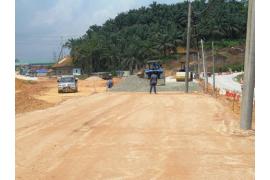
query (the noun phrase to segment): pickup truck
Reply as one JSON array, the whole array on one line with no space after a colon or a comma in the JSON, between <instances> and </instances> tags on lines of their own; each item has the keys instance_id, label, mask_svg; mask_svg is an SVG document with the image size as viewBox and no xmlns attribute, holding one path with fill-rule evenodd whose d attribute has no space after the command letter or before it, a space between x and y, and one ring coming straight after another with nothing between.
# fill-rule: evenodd
<instances>
[{"instance_id":1,"label":"pickup truck","mask_svg":"<svg viewBox=\"0 0 270 180\"><path fill-rule=\"evenodd\" d=\"M71 75L64 75L60 77L59 77L57 81L58 83L58 93L69 92L78 92L78 80L75 76Z\"/></svg>"}]
</instances>

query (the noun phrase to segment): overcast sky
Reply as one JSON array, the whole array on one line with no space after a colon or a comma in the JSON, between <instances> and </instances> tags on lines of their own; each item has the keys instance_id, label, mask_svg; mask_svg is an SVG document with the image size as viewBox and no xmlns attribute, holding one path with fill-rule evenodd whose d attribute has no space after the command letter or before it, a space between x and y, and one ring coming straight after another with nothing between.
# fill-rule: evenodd
<instances>
[{"instance_id":1,"label":"overcast sky","mask_svg":"<svg viewBox=\"0 0 270 180\"><path fill-rule=\"evenodd\" d=\"M21 60L30 59L38 60L41 62L45 60L52 60L54 51L59 55L61 40L61 35L64 40L73 37L78 37L84 34L89 27L94 24L102 25L108 18L114 18L118 13L138 8L142 6L147 6L153 2L153 0L74 0L16 0L16 58ZM156 0L157 3L163 3L170 4L184 1L182 0Z\"/></svg>"}]
</instances>

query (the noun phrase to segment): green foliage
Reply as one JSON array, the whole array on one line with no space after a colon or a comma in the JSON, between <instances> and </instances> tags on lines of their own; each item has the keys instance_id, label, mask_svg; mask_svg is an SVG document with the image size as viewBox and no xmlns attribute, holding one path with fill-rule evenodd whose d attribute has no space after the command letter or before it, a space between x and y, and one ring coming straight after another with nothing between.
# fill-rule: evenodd
<instances>
[{"instance_id":1,"label":"green foliage","mask_svg":"<svg viewBox=\"0 0 270 180\"><path fill-rule=\"evenodd\" d=\"M221 67L218 69L220 73L221 72L227 72L231 70L231 71L236 72L234 71L240 72L244 70L244 65L242 64L234 64L230 65L227 65L223 67Z\"/></svg>"},{"instance_id":2,"label":"green foliage","mask_svg":"<svg viewBox=\"0 0 270 180\"><path fill-rule=\"evenodd\" d=\"M117 75L116 71L114 70L115 71L111 71L110 74L114 77L118 76Z\"/></svg>"},{"instance_id":3,"label":"green foliage","mask_svg":"<svg viewBox=\"0 0 270 180\"><path fill-rule=\"evenodd\" d=\"M231 47L238 46L243 44L245 40L243 39L239 39L241 40L222 40L218 43L216 44L219 45L221 46L219 47Z\"/></svg>"},{"instance_id":4,"label":"green foliage","mask_svg":"<svg viewBox=\"0 0 270 180\"><path fill-rule=\"evenodd\" d=\"M240 83L241 81L242 78L243 80L244 73L237 75L235 78L236 81Z\"/></svg>"},{"instance_id":5,"label":"green foliage","mask_svg":"<svg viewBox=\"0 0 270 180\"><path fill-rule=\"evenodd\" d=\"M125 13L121 13L114 19L109 19L101 26L94 25L89 27L84 36L77 39L71 39L64 45L72 50L70 52L76 66L81 67L84 73L89 74L92 72L103 71L112 72L116 70L128 70L132 71L143 67L144 63L148 60L153 59L159 59L165 61L175 57L177 47L186 45L187 12L188 6L187 2L178 3L173 5L159 4L155 2L148 7L142 7L138 9L129 11ZM204 0L196 0L192 2L192 23L191 48L198 48L198 43L201 38L209 42L213 41L218 42L222 40L218 47L223 47L235 45L240 43L239 39L245 39L246 30L247 8L247 1L225 0L210 0L207 2ZM206 48L210 46L206 43Z\"/></svg>"},{"instance_id":6,"label":"green foliage","mask_svg":"<svg viewBox=\"0 0 270 180\"><path fill-rule=\"evenodd\" d=\"M233 47L243 45L245 43L245 39L220 39L222 40L214 41L215 48L218 49L228 47ZM212 41L209 41L204 43L205 49L211 49L212 47Z\"/></svg>"},{"instance_id":7,"label":"green foliage","mask_svg":"<svg viewBox=\"0 0 270 180\"><path fill-rule=\"evenodd\" d=\"M228 66L230 67L232 71L235 71L239 72L244 70L244 65L242 64L235 64Z\"/></svg>"},{"instance_id":8,"label":"green foliage","mask_svg":"<svg viewBox=\"0 0 270 180\"><path fill-rule=\"evenodd\" d=\"M163 63L166 62L173 60L177 60L179 57L179 55L177 54L169 54L171 55L161 57L159 58Z\"/></svg>"}]
</instances>

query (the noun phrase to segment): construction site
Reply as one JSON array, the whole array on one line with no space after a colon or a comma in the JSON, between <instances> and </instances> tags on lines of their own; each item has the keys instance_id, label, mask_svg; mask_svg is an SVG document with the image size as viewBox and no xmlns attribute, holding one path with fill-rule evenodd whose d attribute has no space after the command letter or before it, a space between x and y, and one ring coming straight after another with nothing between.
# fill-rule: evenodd
<instances>
[{"instance_id":1,"label":"construction site","mask_svg":"<svg viewBox=\"0 0 270 180\"><path fill-rule=\"evenodd\" d=\"M255 60L253 38L252 22L249 23L245 45L215 49L213 40L204 50L205 43L202 39L198 42L200 49L190 48L190 29L191 3L188 1L188 14L186 47L182 46L175 49L177 55L169 60L151 59L144 60L141 64L128 64L126 70L118 70L116 66L109 61L108 67L114 67L116 71L110 72L101 71L106 67L101 61L92 60L92 66L79 66L71 55L61 58L53 65L43 67L26 66L16 67L15 91L16 121L16 180L77 180L100 179L146 179L221 180L250 180L255 179L255 120L254 73ZM234 69L228 68L224 70L225 65L243 65L244 60L245 68ZM254 1L250 1L248 5L253 7ZM249 14L249 21L255 18ZM168 53L165 48L164 54ZM152 84L154 78L156 82Z\"/></svg>"},{"instance_id":2,"label":"construction site","mask_svg":"<svg viewBox=\"0 0 270 180\"><path fill-rule=\"evenodd\" d=\"M149 94L149 80L141 78L136 75L132 75L127 77L113 78L114 86L109 91L106 86L106 81L97 76L91 76L78 82L79 88L78 93L57 93L57 78L42 77L35 81L16 79L16 179L90 179L137 179L244 179L254 179L254 136L255 120L250 131L240 129L240 101L227 94L217 93L213 97L210 83L206 94L203 90L203 82L197 81L190 82L190 94L184 93L185 87L185 82L174 82L172 76L165 77L167 81L165 86L157 86L157 94Z\"/></svg>"}]
</instances>

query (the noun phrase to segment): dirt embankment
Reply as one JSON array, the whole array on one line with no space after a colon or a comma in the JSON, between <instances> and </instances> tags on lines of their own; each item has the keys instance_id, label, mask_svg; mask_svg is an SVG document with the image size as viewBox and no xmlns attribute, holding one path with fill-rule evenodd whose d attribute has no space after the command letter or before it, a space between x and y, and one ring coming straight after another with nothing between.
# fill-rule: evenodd
<instances>
[{"instance_id":1,"label":"dirt embankment","mask_svg":"<svg viewBox=\"0 0 270 180\"><path fill-rule=\"evenodd\" d=\"M15 105L16 109L16 113L20 113L29 112L35 110L45 109L51 107L64 101L71 98L83 96L87 96L97 92L102 92L106 91L106 81L100 78L96 77L91 77L85 80L79 80L78 85L79 93L63 93L59 94L57 88L57 78L41 78L37 81L30 81L15 79L15 93L16 93L15 97L16 101ZM118 78L114 78L114 83L116 84L121 80Z\"/></svg>"},{"instance_id":2,"label":"dirt embankment","mask_svg":"<svg viewBox=\"0 0 270 180\"><path fill-rule=\"evenodd\" d=\"M53 106L53 104L33 97L33 95L41 96L43 92L47 91L49 88L44 83L33 81L27 81L23 80L15 79L15 94L16 92L15 99L15 107L16 113L28 112L33 110L42 109L49 108L47 107Z\"/></svg>"},{"instance_id":3,"label":"dirt embankment","mask_svg":"<svg viewBox=\"0 0 270 180\"><path fill-rule=\"evenodd\" d=\"M218 49L215 55L215 67L217 72L219 72L221 67L222 68L228 65L242 64L244 63L245 47L243 46L239 46L235 47L230 47ZM184 54L181 54L179 58L180 59L172 59L164 64L163 63L163 67L165 70L165 75L168 76L175 76L176 71L180 69L182 64L183 67L185 64L186 58ZM208 71L212 71L212 51L211 49L207 49L206 51L205 49L205 59L207 63ZM189 67L193 71L197 71L197 62L198 64L197 54L190 54ZM200 66L200 71L202 71L202 57L201 57L200 58L200 62L201 68ZM200 52L199 51L200 55L201 56L201 50Z\"/></svg>"}]
</instances>

